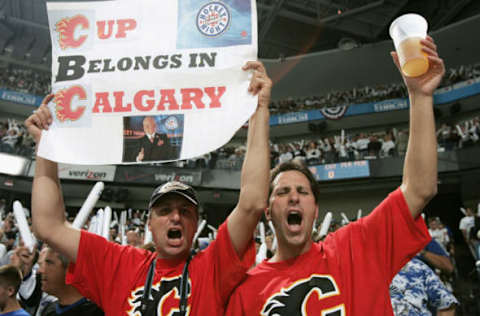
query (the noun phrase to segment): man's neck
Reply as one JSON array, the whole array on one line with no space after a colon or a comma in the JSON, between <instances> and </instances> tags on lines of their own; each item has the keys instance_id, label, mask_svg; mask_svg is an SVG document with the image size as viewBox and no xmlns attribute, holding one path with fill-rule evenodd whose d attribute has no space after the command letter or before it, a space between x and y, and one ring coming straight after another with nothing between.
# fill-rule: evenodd
<instances>
[{"instance_id":1,"label":"man's neck","mask_svg":"<svg viewBox=\"0 0 480 316\"><path fill-rule=\"evenodd\" d=\"M54 295L58 298L60 306L61 305L70 305L78 301L84 297L74 288L75 287L69 285L65 285L65 287L60 291L60 294Z\"/></svg>"},{"instance_id":2,"label":"man's neck","mask_svg":"<svg viewBox=\"0 0 480 316\"><path fill-rule=\"evenodd\" d=\"M12 312L20 309L21 307L17 300L14 298L10 299L8 299L5 307L1 312L2 314Z\"/></svg>"},{"instance_id":3,"label":"man's neck","mask_svg":"<svg viewBox=\"0 0 480 316\"><path fill-rule=\"evenodd\" d=\"M277 249L274 256L268 261L271 262L279 262L295 258L309 251L313 242L309 240L302 246L296 246L290 245L286 242L282 242L278 240L278 244Z\"/></svg>"}]
</instances>

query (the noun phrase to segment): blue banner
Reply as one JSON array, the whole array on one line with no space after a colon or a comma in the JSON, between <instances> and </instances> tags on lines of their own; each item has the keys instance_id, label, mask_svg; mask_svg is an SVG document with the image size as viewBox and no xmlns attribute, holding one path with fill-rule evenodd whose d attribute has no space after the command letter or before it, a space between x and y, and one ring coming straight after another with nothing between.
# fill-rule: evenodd
<instances>
[{"instance_id":1,"label":"blue banner","mask_svg":"<svg viewBox=\"0 0 480 316\"><path fill-rule=\"evenodd\" d=\"M41 97L36 96L24 93L13 91L2 89L0 89L0 99L2 100L28 105L34 106L38 106L40 105L43 98Z\"/></svg>"},{"instance_id":2,"label":"blue banner","mask_svg":"<svg viewBox=\"0 0 480 316\"><path fill-rule=\"evenodd\" d=\"M409 103L407 99L403 98L384 100L379 102L355 104L344 106L333 107L334 111L330 117L327 108L322 109L274 115L270 117L270 125L277 125L299 123L309 121L329 119L339 119L348 116L368 114L400 110L405 110L409 108ZM437 90L434 96L434 104L439 105L449 103L457 100L475 95L480 94L480 78L476 78L459 83L452 86ZM346 106L346 110L342 113L339 109ZM344 115L337 115L341 113Z\"/></svg>"},{"instance_id":3,"label":"blue banner","mask_svg":"<svg viewBox=\"0 0 480 316\"><path fill-rule=\"evenodd\" d=\"M369 177L370 175L369 161L365 160L359 161L345 162L333 164L318 165L309 167L310 170L314 176L317 181L326 181L343 179L347 179Z\"/></svg>"}]
</instances>

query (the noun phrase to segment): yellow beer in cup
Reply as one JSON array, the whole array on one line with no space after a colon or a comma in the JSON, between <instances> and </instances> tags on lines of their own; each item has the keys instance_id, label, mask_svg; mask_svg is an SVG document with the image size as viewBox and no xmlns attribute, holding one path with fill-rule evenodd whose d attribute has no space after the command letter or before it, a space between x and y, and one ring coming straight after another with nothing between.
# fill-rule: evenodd
<instances>
[{"instance_id":1,"label":"yellow beer in cup","mask_svg":"<svg viewBox=\"0 0 480 316\"><path fill-rule=\"evenodd\" d=\"M428 25L426 21L422 16L415 14L406 14L399 17L393 21L390 27L390 36L392 37L399 59L400 64L402 71L406 76L413 77L421 76L428 71L429 63L428 64L427 54L422 51L422 44L419 42L426 37Z\"/></svg>"}]
</instances>

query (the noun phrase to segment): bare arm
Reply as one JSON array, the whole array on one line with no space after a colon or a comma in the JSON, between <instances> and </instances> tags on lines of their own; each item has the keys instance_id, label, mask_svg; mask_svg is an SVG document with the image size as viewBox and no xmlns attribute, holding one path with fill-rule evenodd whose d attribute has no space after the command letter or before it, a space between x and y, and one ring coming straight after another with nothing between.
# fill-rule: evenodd
<instances>
[{"instance_id":1,"label":"bare arm","mask_svg":"<svg viewBox=\"0 0 480 316\"><path fill-rule=\"evenodd\" d=\"M436 316L454 316L455 314L455 305L452 305L452 306L446 309L440 310L438 310Z\"/></svg>"},{"instance_id":2,"label":"bare arm","mask_svg":"<svg viewBox=\"0 0 480 316\"><path fill-rule=\"evenodd\" d=\"M422 251L422 257L426 260L432 265L436 268L441 270L449 274L453 273L454 267L451 261L448 257L436 254L432 252L426 251Z\"/></svg>"},{"instance_id":3,"label":"bare arm","mask_svg":"<svg viewBox=\"0 0 480 316\"><path fill-rule=\"evenodd\" d=\"M36 236L40 239L47 242L50 246L67 256L71 260L75 262L80 239L80 231L71 227L64 216L65 208L59 180L57 163L36 156L36 167L32 190L32 225ZM29 132L38 144L40 139L42 129L48 129L48 126L52 121L51 115L46 105L54 96L49 94L42 102L41 107L24 122Z\"/></svg>"},{"instance_id":4,"label":"bare arm","mask_svg":"<svg viewBox=\"0 0 480 316\"><path fill-rule=\"evenodd\" d=\"M233 245L239 256L243 256L248 244L252 238L255 228L262 213L267 206L267 202L269 179L270 160L269 139L269 112L268 108L270 101L270 95L272 84L271 80L267 75L264 66L259 62L248 62L243 68L244 70L253 69L254 73L249 90L254 95L258 94L258 106L256 111L249 121L247 145L247 151L242 167L240 197L237 205L229 217L227 222L228 228Z\"/></svg>"},{"instance_id":5,"label":"bare arm","mask_svg":"<svg viewBox=\"0 0 480 316\"><path fill-rule=\"evenodd\" d=\"M410 104L410 131L407 151L405 159L401 189L404 195L412 215L415 219L424 207L437 192L437 151L435 129L435 124L433 112L433 92L439 84L444 73L444 67L443 60L439 58L432 38L428 37L426 40L422 40L423 50L428 56L430 67L426 74L414 78L402 76L409 92ZM392 51L392 56L397 67L400 70L397 54Z\"/></svg>"}]
</instances>

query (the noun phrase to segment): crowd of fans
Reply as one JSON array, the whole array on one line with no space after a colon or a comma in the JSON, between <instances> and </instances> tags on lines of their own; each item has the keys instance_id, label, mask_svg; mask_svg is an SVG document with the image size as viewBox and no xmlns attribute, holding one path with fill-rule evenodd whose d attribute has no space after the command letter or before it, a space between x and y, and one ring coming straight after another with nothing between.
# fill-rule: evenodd
<instances>
[{"instance_id":1,"label":"crowd of fans","mask_svg":"<svg viewBox=\"0 0 480 316\"><path fill-rule=\"evenodd\" d=\"M375 132L362 132L352 135L342 131L337 135L315 139L302 139L294 142L278 143L271 143L271 165L274 166L282 162L295 159L303 161L308 165L326 164L366 159L375 159L399 156L405 155L408 141L408 129L398 130L394 128L385 131ZM438 151L450 151L480 144L480 116L469 119L452 124L443 123L437 131ZM241 145L236 146L226 145L215 151L193 159L184 160L163 164L155 164L182 168L199 169L229 169L240 170L246 150L245 146ZM27 133L23 124L15 120L11 119L0 123L0 152L8 153L33 158L35 145L31 136Z\"/></svg>"},{"instance_id":2,"label":"crowd of fans","mask_svg":"<svg viewBox=\"0 0 480 316\"><path fill-rule=\"evenodd\" d=\"M5 121L0 121L0 152L28 157L30 158L34 152L35 143L32 137L27 132L23 123L13 119L9 119Z\"/></svg>"},{"instance_id":3,"label":"crowd of fans","mask_svg":"<svg viewBox=\"0 0 480 316\"><path fill-rule=\"evenodd\" d=\"M51 74L26 68L20 68L12 65L8 67L2 68L0 72L0 88L4 88L4 89L42 96L48 94L51 90Z\"/></svg>"},{"instance_id":4,"label":"crowd of fans","mask_svg":"<svg viewBox=\"0 0 480 316\"><path fill-rule=\"evenodd\" d=\"M271 163L272 167L280 163L294 159L303 161L308 165L326 164L366 159L378 159L405 155L408 141L408 129L398 130L394 128L386 131L374 132L361 132L352 136L343 131L336 135L324 138L312 139L304 139L292 142L271 144ZM437 131L438 147L439 152L456 150L480 144L480 117L476 116L470 119L458 122L455 124L443 123ZM245 146L231 146L227 145L216 151L194 159L172 163L174 166L188 168L201 168L240 169L246 149Z\"/></svg>"},{"instance_id":5,"label":"crowd of fans","mask_svg":"<svg viewBox=\"0 0 480 316\"><path fill-rule=\"evenodd\" d=\"M407 92L403 83L394 83L392 84L381 84L374 87L367 86L363 87L357 87L349 90L335 91L331 91L325 95L311 96L300 98L288 98L271 102L271 113L284 113L315 109L326 107L344 105L349 105L374 102L390 99L407 97ZM480 77L480 62L474 65L462 66L457 69L451 69L447 70L445 75L439 88L447 87L459 82Z\"/></svg>"},{"instance_id":6,"label":"crowd of fans","mask_svg":"<svg viewBox=\"0 0 480 316\"><path fill-rule=\"evenodd\" d=\"M295 159L303 160L309 165L333 163L356 160L369 159L373 159L405 155L408 141L408 129L398 130L394 128L386 131L366 133L360 133L353 135L344 135L343 131L338 135L332 136L324 139L302 140L297 142L276 144L272 146L272 164L275 165L284 161ZM474 118L453 124L443 123L437 131L438 145L438 151L450 151L468 147L478 143L480 134L480 117L476 116Z\"/></svg>"}]
</instances>

